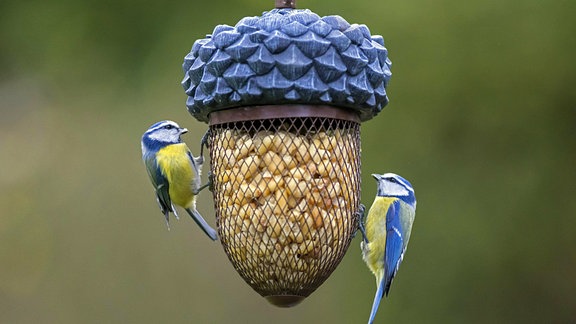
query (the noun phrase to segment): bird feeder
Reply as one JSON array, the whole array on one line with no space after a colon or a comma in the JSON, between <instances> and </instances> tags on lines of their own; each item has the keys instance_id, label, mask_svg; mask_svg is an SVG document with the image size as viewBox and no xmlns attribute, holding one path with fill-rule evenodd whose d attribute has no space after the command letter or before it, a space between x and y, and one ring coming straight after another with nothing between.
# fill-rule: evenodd
<instances>
[{"instance_id":1,"label":"bird feeder","mask_svg":"<svg viewBox=\"0 0 576 324\"><path fill-rule=\"evenodd\" d=\"M321 285L331 274L343 258L358 227L358 211L360 203L360 123L374 117L388 102L385 89L390 77L390 64L382 36L373 36L365 25L351 24L339 16L322 17L308 10L294 9L294 1L276 1L276 8L256 17L244 17L235 26L217 25L211 35L195 41L183 64L185 76L182 83L186 93L188 110L199 121L208 123L210 129L209 144L217 229L224 251L239 274L250 286L274 305L285 307L296 305Z\"/></svg>"}]
</instances>

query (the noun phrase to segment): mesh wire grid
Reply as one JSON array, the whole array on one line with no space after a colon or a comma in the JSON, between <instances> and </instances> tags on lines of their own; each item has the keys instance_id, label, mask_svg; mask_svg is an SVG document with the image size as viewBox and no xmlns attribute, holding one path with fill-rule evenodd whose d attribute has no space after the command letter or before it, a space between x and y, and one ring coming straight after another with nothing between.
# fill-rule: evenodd
<instances>
[{"instance_id":1,"label":"mesh wire grid","mask_svg":"<svg viewBox=\"0 0 576 324\"><path fill-rule=\"evenodd\" d=\"M298 300L308 296L326 280L343 258L358 225L356 214L360 201L360 124L352 121L322 117L289 117L220 123L211 126L210 144L211 170L213 176L215 208L218 232L225 252L239 274L251 287L274 304L281 306L295 299L274 299L279 296L292 296Z\"/></svg>"}]
</instances>

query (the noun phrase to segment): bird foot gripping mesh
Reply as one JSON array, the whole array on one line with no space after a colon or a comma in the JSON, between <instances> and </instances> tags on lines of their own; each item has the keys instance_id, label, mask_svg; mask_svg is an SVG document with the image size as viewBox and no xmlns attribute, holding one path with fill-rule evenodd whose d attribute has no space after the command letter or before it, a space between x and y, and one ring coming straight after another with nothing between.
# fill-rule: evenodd
<instances>
[{"instance_id":1,"label":"bird foot gripping mesh","mask_svg":"<svg viewBox=\"0 0 576 324\"><path fill-rule=\"evenodd\" d=\"M334 107L304 106L296 105L282 106L272 107L245 107L214 112L210 115L210 151L218 232L225 251L236 270L249 285L273 304L285 307L295 305L309 295L325 281L342 259L358 226L357 212L360 201L360 123L357 114Z\"/></svg>"}]
</instances>

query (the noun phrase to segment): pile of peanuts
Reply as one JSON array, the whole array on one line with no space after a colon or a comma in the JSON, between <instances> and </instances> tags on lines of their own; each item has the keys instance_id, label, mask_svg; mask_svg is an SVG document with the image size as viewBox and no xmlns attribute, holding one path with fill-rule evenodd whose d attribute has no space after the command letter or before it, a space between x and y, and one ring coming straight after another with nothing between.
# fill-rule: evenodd
<instances>
[{"instance_id":1,"label":"pile of peanuts","mask_svg":"<svg viewBox=\"0 0 576 324\"><path fill-rule=\"evenodd\" d=\"M325 266L339 261L338 253L344 253L356 223L353 214L358 204L358 177L359 159L356 140L350 131L344 128L301 135L286 131L259 131L251 135L247 132L232 130L222 130L213 135L212 161L216 204L219 209L218 227L221 239L227 253L236 265L238 270L251 273L251 280L271 284L296 284L305 278L313 276Z\"/></svg>"}]
</instances>

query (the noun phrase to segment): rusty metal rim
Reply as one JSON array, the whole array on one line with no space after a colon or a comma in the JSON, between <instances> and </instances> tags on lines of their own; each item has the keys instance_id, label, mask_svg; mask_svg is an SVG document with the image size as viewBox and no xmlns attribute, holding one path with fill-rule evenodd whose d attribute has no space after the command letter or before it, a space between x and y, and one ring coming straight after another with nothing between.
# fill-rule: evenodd
<instances>
[{"instance_id":1,"label":"rusty metal rim","mask_svg":"<svg viewBox=\"0 0 576 324\"><path fill-rule=\"evenodd\" d=\"M209 116L209 126L233 122L268 119L302 117L320 117L344 120L360 123L360 117L354 110L325 105L300 105L295 104L291 105L275 105L247 106L228 109L211 112Z\"/></svg>"}]
</instances>

